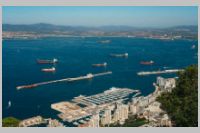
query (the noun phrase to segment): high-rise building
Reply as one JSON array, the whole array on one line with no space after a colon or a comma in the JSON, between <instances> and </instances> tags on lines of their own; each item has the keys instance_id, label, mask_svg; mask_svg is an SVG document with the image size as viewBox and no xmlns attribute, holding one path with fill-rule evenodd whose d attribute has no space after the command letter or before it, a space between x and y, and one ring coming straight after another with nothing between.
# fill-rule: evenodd
<instances>
[{"instance_id":1,"label":"high-rise building","mask_svg":"<svg viewBox=\"0 0 200 133\"><path fill-rule=\"evenodd\" d=\"M159 87L163 88L165 85L165 79L159 76L158 78L157 76L157 83Z\"/></svg>"},{"instance_id":2,"label":"high-rise building","mask_svg":"<svg viewBox=\"0 0 200 133\"><path fill-rule=\"evenodd\" d=\"M168 78L166 79L161 77L157 77L157 83L160 88L168 91L172 91L170 90L176 86L175 82L176 82L175 78Z\"/></svg>"},{"instance_id":3,"label":"high-rise building","mask_svg":"<svg viewBox=\"0 0 200 133\"><path fill-rule=\"evenodd\" d=\"M90 121L88 123L90 128L91 127L99 127L99 120L100 122L99 117L99 113L96 113L92 115Z\"/></svg>"},{"instance_id":4,"label":"high-rise building","mask_svg":"<svg viewBox=\"0 0 200 133\"><path fill-rule=\"evenodd\" d=\"M105 109L104 112L103 116L101 118L101 124L104 125L109 125L111 122L112 117L111 116L111 111L108 107L108 109Z\"/></svg>"},{"instance_id":5,"label":"high-rise building","mask_svg":"<svg viewBox=\"0 0 200 133\"><path fill-rule=\"evenodd\" d=\"M64 125L57 120L55 119L49 119L48 121L48 125L46 126L51 127L64 127Z\"/></svg>"},{"instance_id":6,"label":"high-rise building","mask_svg":"<svg viewBox=\"0 0 200 133\"><path fill-rule=\"evenodd\" d=\"M119 103L118 102L117 107L114 113L113 117L113 121L117 122L118 121L123 121L127 119L128 119L129 107L128 105L125 105L121 103Z\"/></svg>"},{"instance_id":7,"label":"high-rise building","mask_svg":"<svg viewBox=\"0 0 200 133\"><path fill-rule=\"evenodd\" d=\"M137 114L137 103L135 104L131 103L133 104L130 104L129 109L130 107L130 113L134 114L133 115Z\"/></svg>"}]
</instances>

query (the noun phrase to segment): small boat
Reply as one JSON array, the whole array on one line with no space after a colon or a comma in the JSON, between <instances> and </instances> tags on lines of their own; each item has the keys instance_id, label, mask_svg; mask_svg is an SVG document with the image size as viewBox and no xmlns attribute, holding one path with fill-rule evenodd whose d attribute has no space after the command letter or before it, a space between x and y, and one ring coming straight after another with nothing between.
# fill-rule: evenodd
<instances>
[{"instance_id":1,"label":"small boat","mask_svg":"<svg viewBox=\"0 0 200 133\"><path fill-rule=\"evenodd\" d=\"M195 49L196 46L194 45L192 45L191 49Z\"/></svg>"},{"instance_id":2,"label":"small boat","mask_svg":"<svg viewBox=\"0 0 200 133\"><path fill-rule=\"evenodd\" d=\"M93 67L106 67L107 65L107 63L105 62L101 64L92 64Z\"/></svg>"},{"instance_id":3,"label":"small boat","mask_svg":"<svg viewBox=\"0 0 200 133\"><path fill-rule=\"evenodd\" d=\"M11 106L11 101L8 101L8 108L12 107Z\"/></svg>"},{"instance_id":4,"label":"small boat","mask_svg":"<svg viewBox=\"0 0 200 133\"><path fill-rule=\"evenodd\" d=\"M110 56L115 57L128 57L128 53L123 53L125 54L110 54Z\"/></svg>"},{"instance_id":5,"label":"small boat","mask_svg":"<svg viewBox=\"0 0 200 133\"><path fill-rule=\"evenodd\" d=\"M168 67L164 66L163 69L167 69L171 67Z\"/></svg>"},{"instance_id":6,"label":"small boat","mask_svg":"<svg viewBox=\"0 0 200 133\"><path fill-rule=\"evenodd\" d=\"M140 64L145 65L151 65L155 62L151 60L152 61L141 61Z\"/></svg>"},{"instance_id":7,"label":"small boat","mask_svg":"<svg viewBox=\"0 0 200 133\"><path fill-rule=\"evenodd\" d=\"M53 68L45 68L40 71L47 72L55 72L56 68L55 70L55 67L51 67Z\"/></svg>"},{"instance_id":8,"label":"small boat","mask_svg":"<svg viewBox=\"0 0 200 133\"><path fill-rule=\"evenodd\" d=\"M103 40L101 41L100 42L100 43L105 44L107 44L111 42L111 40Z\"/></svg>"},{"instance_id":9,"label":"small boat","mask_svg":"<svg viewBox=\"0 0 200 133\"><path fill-rule=\"evenodd\" d=\"M39 64L54 64L58 62L59 61L55 58L52 60L44 60L38 59L37 62Z\"/></svg>"}]
</instances>

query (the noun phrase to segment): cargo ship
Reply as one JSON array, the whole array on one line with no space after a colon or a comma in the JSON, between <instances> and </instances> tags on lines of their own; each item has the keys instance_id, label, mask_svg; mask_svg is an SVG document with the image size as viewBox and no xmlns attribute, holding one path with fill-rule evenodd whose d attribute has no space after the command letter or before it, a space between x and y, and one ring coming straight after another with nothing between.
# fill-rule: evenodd
<instances>
[{"instance_id":1,"label":"cargo ship","mask_svg":"<svg viewBox=\"0 0 200 133\"><path fill-rule=\"evenodd\" d=\"M110 54L110 56L115 57L128 57L128 53L123 53L125 54Z\"/></svg>"},{"instance_id":2,"label":"cargo ship","mask_svg":"<svg viewBox=\"0 0 200 133\"><path fill-rule=\"evenodd\" d=\"M154 64L154 61L150 60L152 61L141 61L140 64L145 65L150 65Z\"/></svg>"},{"instance_id":3,"label":"cargo ship","mask_svg":"<svg viewBox=\"0 0 200 133\"><path fill-rule=\"evenodd\" d=\"M36 84L33 84L31 85L18 86L17 88L18 90L21 89L26 89L33 88L39 86Z\"/></svg>"},{"instance_id":4,"label":"cargo ship","mask_svg":"<svg viewBox=\"0 0 200 133\"><path fill-rule=\"evenodd\" d=\"M106 67L107 65L107 63L105 62L101 64L92 64L93 67Z\"/></svg>"},{"instance_id":5,"label":"cargo ship","mask_svg":"<svg viewBox=\"0 0 200 133\"><path fill-rule=\"evenodd\" d=\"M53 67L51 68L47 68L41 69L41 71L46 72L55 72L56 69Z\"/></svg>"},{"instance_id":6,"label":"cargo ship","mask_svg":"<svg viewBox=\"0 0 200 133\"><path fill-rule=\"evenodd\" d=\"M111 40L103 40L101 41L100 42L100 43L105 44L107 44L111 42Z\"/></svg>"},{"instance_id":7,"label":"cargo ship","mask_svg":"<svg viewBox=\"0 0 200 133\"><path fill-rule=\"evenodd\" d=\"M44 60L38 59L37 62L39 64L54 64L58 62L59 61L55 58L52 60Z\"/></svg>"}]
</instances>

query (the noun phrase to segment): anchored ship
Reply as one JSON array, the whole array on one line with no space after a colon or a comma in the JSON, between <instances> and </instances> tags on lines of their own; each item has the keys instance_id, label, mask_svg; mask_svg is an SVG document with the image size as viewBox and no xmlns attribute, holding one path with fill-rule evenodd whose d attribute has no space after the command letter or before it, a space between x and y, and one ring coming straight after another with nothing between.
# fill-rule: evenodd
<instances>
[{"instance_id":1,"label":"anchored ship","mask_svg":"<svg viewBox=\"0 0 200 133\"><path fill-rule=\"evenodd\" d=\"M110 56L115 57L128 57L128 53L123 53L125 54L110 54Z\"/></svg>"},{"instance_id":2,"label":"anchored ship","mask_svg":"<svg viewBox=\"0 0 200 133\"><path fill-rule=\"evenodd\" d=\"M56 68L55 70L55 67L51 67L53 68L47 68L41 69L41 71L46 72L55 72Z\"/></svg>"},{"instance_id":3,"label":"anchored ship","mask_svg":"<svg viewBox=\"0 0 200 133\"><path fill-rule=\"evenodd\" d=\"M101 64L92 64L93 67L106 67L107 65L107 63L105 62Z\"/></svg>"},{"instance_id":4,"label":"anchored ship","mask_svg":"<svg viewBox=\"0 0 200 133\"><path fill-rule=\"evenodd\" d=\"M152 61L141 61L140 64L145 65L150 65L154 64L154 61L150 60Z\"/></svg>"},{"instance_id":5,"label":"anchored ship","mask_svg":"<svg viewBox=\"0 0 200 133\"><path fill-rule=\"evenodd\" d=\"M54 64L58 62L59 61L55 58L52 60L44 60L38 59L37 62L39 64Z\"/></svg>"},{"instance_id":6,"label":"anchored ship","mask_svg":"<svg viewBox=\"0 0 200 133\"><path fill-rule=\"evenodd\" d=\"M100 43L105 44L107 44L111 42L111 40L103 40L101 41L100 42Z\"/></svg>"}]
</instances>

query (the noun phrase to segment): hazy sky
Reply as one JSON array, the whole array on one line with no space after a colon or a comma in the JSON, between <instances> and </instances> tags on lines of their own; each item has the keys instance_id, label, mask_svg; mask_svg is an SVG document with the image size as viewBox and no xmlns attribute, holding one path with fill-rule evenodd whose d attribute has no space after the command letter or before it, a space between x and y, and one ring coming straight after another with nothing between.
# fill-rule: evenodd
<instances>
[{"instance_id":1,"label":"hazy sky","mask_svg":"<svg viewBox=\"0 0 200 133\"><path fill-rule=\"evenodd\" d=\"M59 25L70 25L75 26L73 25L84 26L92 26L115 25L125 25L139 27L167 27L179 25L198 25L198 8L196 7L165 7L160 6L158 7L147 7L149 6L138 7L134 6L130 7L94 7L52 7L31 7L27 6L25 7L3 7L3 23L14 24L26 24L43 23L47 23Z\"/></svg>"}]
</instances>

